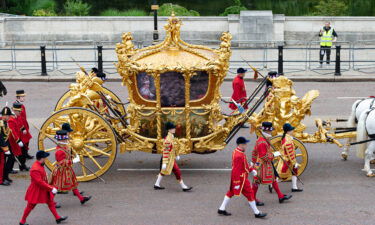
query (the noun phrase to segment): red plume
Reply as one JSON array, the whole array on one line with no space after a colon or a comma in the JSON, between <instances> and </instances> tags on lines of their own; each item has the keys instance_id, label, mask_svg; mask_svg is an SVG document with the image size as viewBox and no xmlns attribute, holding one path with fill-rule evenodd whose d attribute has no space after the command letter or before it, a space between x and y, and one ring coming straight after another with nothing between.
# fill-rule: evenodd
<instances>
[{"instance_id":1,"label":"red plume","mask_svg":"<svg viewBox=\"0 0 375 225\"><path fill-rule=\"evenodd\" d=\"M255 81L258 77L258 71L256 70L254 70L254 76L253 77Z\"/></svg>"}]
</instances>

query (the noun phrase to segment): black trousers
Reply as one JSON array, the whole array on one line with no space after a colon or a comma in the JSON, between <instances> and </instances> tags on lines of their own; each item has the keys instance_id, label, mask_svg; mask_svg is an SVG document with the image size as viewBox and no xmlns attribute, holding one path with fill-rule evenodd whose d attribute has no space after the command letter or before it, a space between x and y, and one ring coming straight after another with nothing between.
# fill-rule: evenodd
<instances>
[{"instance_id":1,"label":"black trousers","mask_svg":"<svg viewBox=\"0 0 375 225\"><path fill-rule=\"evenodd\" d=\"M4 166L4 179L10 180L9 179L9 175L8 177L9 173L13 170L14 162L15 164L15 159L13 154L9 154L11 155L6 155L6 160Z\"/></svg>"},{"instance_id":2,"label":"black trousers","mask_svg":"<svg viewBox=\"0 0 375 225\"><path fill-rule=\"evenodd\" d=\"M330 63L331 47L329 46L320 46L319 57L320 55L320 64L323 64L323 60L325 54L326 56L326 63L329 64L330 64Z\"/></svg>"}]
</instances>

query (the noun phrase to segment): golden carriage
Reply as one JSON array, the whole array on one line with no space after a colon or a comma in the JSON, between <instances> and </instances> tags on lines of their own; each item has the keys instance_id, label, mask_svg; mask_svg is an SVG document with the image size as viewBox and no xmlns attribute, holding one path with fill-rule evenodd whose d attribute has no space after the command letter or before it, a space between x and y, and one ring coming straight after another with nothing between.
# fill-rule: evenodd
<instances>
[{"instance_id":1,"label":"golden carriage","mask_svg":"<svg viewBox=\"0 0 375 225\"><path fill-rule=\"evenodd\" d=\"M180 154L201 153L208 153L223 149L246 121L256 128L264 121L272 121L276 129L271 143L280 148L280 136L283 123L288 122L297 127L295 143L298 148L297 159L301 165L299 172L301 174L307 166L308 156L303 142L332 142L336 138L327 132L327 123L317 120L318 130L313 136L303 133L305 126L300 122L310 111L311 103L318 95L318 91L309 91L302 100L295 96L291 81L284 76L272 80L273 86L271 90L262 91L268 78L263 79L245 104L251 107L244 112L235 112L229 116L221 113L220 102L221 98L220 89L228 70L231 53L231 35L226 32L221 35L220 47L214 50L204 46L188 44L180 39L181 21L172 15L165 26L166 32L166 39L159 44L141 49L134 49L131 33L123 33L122 42L116 45L116 52L118 56L117 70L122 77L122 83L128 87L129 101L126 107L115 94L103 86L103 80L82 70L76 73L76 83L71 84L69 90L59 100L52 115L42 125L38 139L39 149L52 153L56 148L55 144L50 140L65 122L69 122L74 130L71 134L70 144L74 155L79 155L80 162L75 169L79 181L88 181L103 175L112 165L116 157L118 145L120 153L139 151L160 154L162 150L162 139L165 133L164 124L168 121L174 122L176 126L175 145ZM254 113L265 99L264 108L258 113ZM54 163L48 160L47 165L51 169ZM257 94L259 99L255 101Z\"/></svg>"}]
</instances>

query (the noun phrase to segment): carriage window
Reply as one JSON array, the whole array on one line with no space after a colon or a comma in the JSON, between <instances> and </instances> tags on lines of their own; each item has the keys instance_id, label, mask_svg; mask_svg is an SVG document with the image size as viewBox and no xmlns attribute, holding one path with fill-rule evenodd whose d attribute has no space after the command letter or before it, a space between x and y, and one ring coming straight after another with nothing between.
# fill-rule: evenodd
<instances>
[{"instance_id":1,"label":"carriage window","mask_svg":"<svg viewBox=\"0 0 375 225\"><path fill-rule=\"evenodd\" d=\"M138 90L141 96L146 99L149 100L155 100L156 98L156 91L154 82L154 78L146 73L142 72L137 75L137 82Z\"/></svg>"},{"instance_id":2,"label":"carriage window","mask_svg":"<svg viewBox=\"0 0 375 225\"><path fill-rule=\"evenodd\" d=\"M197 71L195 75L190 78L190 84L191 82L190 89L190 100L195 100L202 99L206 94L208 88L209 78L207 72L203 71Z\"/></svg>"},{"instance_id":3,"label":"carriage window","mask_svg":"<svg viewBox=\"0 0 375 225\"><path fill-rule=\"evenodd\" d=\"M183 73L173 72L167 72L160 75L160 79L161 101L161 106L164 107L181 107L185 106L185 87L184 78L182 74Z\"/></svg>"}]
</instances>

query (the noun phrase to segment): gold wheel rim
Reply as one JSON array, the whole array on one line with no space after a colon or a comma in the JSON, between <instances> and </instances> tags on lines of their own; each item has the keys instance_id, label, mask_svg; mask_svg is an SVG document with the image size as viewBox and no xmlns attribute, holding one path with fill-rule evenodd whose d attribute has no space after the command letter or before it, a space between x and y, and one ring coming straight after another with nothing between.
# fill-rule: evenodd
<instances>
[{"instance_id":1,"label":"gold wheel rim","mask_svg":"<svg viewBox=\"0 0 375 225\"><path fill-rule=\"evenodd\" d=\"M294 139L294 144L296 148L296 155L297 161L300 165L300 167L298 169L298 176L299 176L303 173L306 168L308 164L308 153L306 148L303 143L299 140L295 138ZM282 136L276 136L271 138L270 142L277 150L281 152L281 140ZM275 158L274 163L275 168L278 168L278 163L280 162L278 158ZM292 175L291 174L288 178L284 179L283 180L283 181L287 181L291 180ZM277 171L278 173L281 171Z\"/></svg>"},{"instance_id":2,"label":"gold wheel rim","mask_svg":"<svg viewBox=\"0 0 375 225\"><path fill-rule=\"evenodd\" d=\"M69 122L74 130L71 134L70 145L72 147L73 157L78 154L80 158L80 163L74 164L74 168L78 181L89 181L95 179L108 171L116 158L117 146L115 135L109 123L102 118L99 114L87 109L74 107L60 110L49 117L44 123L38 137L38 146L40 150L48 152L51 154L46 163L47 167L51 170L53 169L55 162L55 158L54 154L57 146L45 136L47 135L53 139L57 130L61 128L62 123Z\"/></svg>"}]
</instances>

